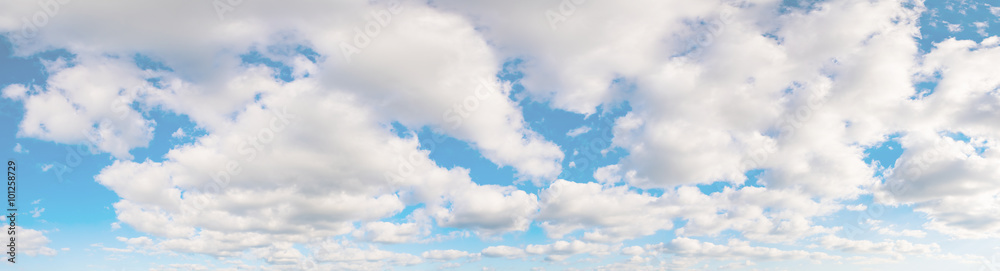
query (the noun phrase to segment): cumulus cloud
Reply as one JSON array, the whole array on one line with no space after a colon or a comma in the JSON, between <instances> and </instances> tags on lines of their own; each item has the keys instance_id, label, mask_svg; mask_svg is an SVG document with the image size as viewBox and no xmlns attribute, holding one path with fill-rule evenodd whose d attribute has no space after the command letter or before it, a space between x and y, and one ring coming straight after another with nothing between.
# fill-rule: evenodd
<instances>
[{"instance_id":1,"label":"cumulus cloud","mask_svg":"<svg viewBox=\"0 0 1000 271\"><path fill-rule=\"evenodd\" d=\"M19 153L27 153L30 151L28 150L23 148L20 143L18 143L14 146L13 150L14 152Z\"/></svg>"},{"instance_id":2,"label":"cumulus cloud","mask_svg":"<svg viewBox=\"0 0 1000 271\"><path fill-rule=\"evenodd\" d=\"M450 249L448 250L433 250L425 251L421 256L427 259L448 261L466 257L472 257L478 255L462 251Z\"/></svg>"},{"instance_id":3,"label":"cumulus cloud","mask_svg":"<svg viewBox=\"0 0 1000 271\"><path fill-rule=\"evenodd\" d=\"M611 253L614 248L605 244L589 243L577 240L571 241L557 241L551 244L539 245L529 245L523 250L530 254L541 255L545 255L547 261L562 261L574 255L580 254L601 255L606 255Z\"/></svg>"},{"instance_id":4,"label":"cumulus cloud","mask_svg":"<svg viewBox=\"0 0 1000 271\"><path fill-rule=\"evenodd\" d=\"M521 257L525 255L524 249L514 247L506 246L489 246L491 247L484 248L481 253L483 256L492 257L497 257L516 258Z\"/></svg>"},{"instance_id":5,"label":"cumulus cloud","mask_svg":"<svg viewBox=\"0 0 1000 271\"><path fill-rule=\"evenodd\" d=\"M15 225L15 229L17 240L17 248L18 252L30 256L54 256L58 254L57 250L47 247L51 241L45 236L45 232L37 230L24 228Z\"/></svg>"},{"instance_id":6,"label":"cumulus cloud","mask_svg":"<svg viewBox=\"0 0 1000 271\"><path fill-rule=\"evenodd\" d=\"M731 239L725 244L716 244L683 237L679 237L668 243L662 243L654 245L648 245L646 250L654 250L666 253L671 253L698 261L707 259L718 260L743 260L764 261L806 259L817 261L841 259L839 256L835 256L820 252L811 252L800 250L783 250L769 247L751 246L749 242Z\"/></svg>"},{"instance_id":7,"label":"cumulus cloud","mask_svg":"<svg viewBox=\"0 0 1000 271\"><path fill-rule=\"evenodd\" d=\"M950 39L937 44L934 50L925 56L925 65L921 73L927 76L938 72L940 77L933 94L920 100L920 106L915 113L927 118L925 122L913 123L915 131L901 138L900 143L906 150L898 160L883 186L875 195L889 203L914 203L916 210L929 214L931 220L925 227L954 236L964 238L982 238L997 235L1000 225L1000 220L995 211L999 208L994 199L1000 193L1000 189L993 180L1000 178L995 164L999 163L994 139L1000 134L997 124L986 120L995 117L998 111L994 110L998 100L995 87L1000 86L1000 77L984 71L986 62L1000 58L996 44L988 39L980 43ZM962 134L969 137L967 141L954 138L949 134ZM968 108L971 110L955 110L955 108Z\"/></svg>"},{"instance_id":8,"label":"cumulus cloud","mask_svg":"<svg viewBox=\"0 0 1000 271\"><path fill-rule=\"evenodd\" d=\"M24 102L25 115L19 126L18 135L32 137L61 143L90 145L103 152L112 153L116 158L131 159L129 152L132 148L148 146L156 122L144 118L141 114L129 106L135 101L138 94L152 87L145 80L146 76L138 67L120 59L103 57L78 56L72 64L61 58L47 65L45 71L51 74L47 80L45 89L33 91L27 94L20 92L6 96ZM8 86L4 92L12 88L26 88L22 86Z\"/></svg>"},{"instance_id":9,"label":"cumulus cloud","mask_svg":"<svg viewBox=\"0 0 1000 271\"><path fill-rule=\"evenodd\" d=\"M842 238L830 235L819 238L819 244L829 249L840 250L846 252L862 254L884 254L893 255L898 257L904 254L913 254L924 255L940 251L940 246L934 243L926 244L914 244L904 240L889 240L881 242L876 242L865 240L854 240Z\"/></svg>"},{"instance_id":10,"label":"cumulus cloud","mask_svg":"<svg viewBox=\"0 0 1000 271\"><path fill-rule=\"evenodd\" d=\"M590 127L586 126L582 126L571 130L566 133L566 135L570 137L574 137L588 132L591 130Z\"/></svg>"}]
</instances>

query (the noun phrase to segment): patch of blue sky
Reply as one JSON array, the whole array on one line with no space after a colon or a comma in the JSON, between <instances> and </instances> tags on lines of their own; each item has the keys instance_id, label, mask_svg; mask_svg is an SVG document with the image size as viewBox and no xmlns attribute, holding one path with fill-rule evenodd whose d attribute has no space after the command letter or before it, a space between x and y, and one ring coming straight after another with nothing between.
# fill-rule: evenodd
<instances>
[{"instance_id":1,"label":"patch of blue sky","mask_svg":"<svg viewBox=\"0 0 1000 271\"><path fill-rule=\"evenodd\" d=\"M820 4L826 1L820 0L783 0L779 6L779 14L800 13L806 13L818 9Z\"/></svg>"},{"instance_id":2,"label":"patch of blue sky","mask_svg":"<svg viewBox=\"0 0 1000 271\"><path fill-rule=\"evenodd\" d=\"M920 16L920 32L921 36L918 40L920 48L923 53L930 52L933 48L934 44L950 38L973 40L979 42L988 36L995 36L999 33L996 27L1000 24L1000 14L995 14L991 11L991 7L1000 7L1000 3L993 2L992 6L989 2L979 1L945 0L947 1L923 1L927 10Z\"/></svg>"},{"instance_id":3,"label":"patch of blue sky","mask_svg":"<svg viewBox=\"0 0 1000 271\"><path fill-rule=\"evenodd\" d=\"M813 220L817 225L832 228L839 227L843 229L835 235L851 239L858 239L873 238L879 240L884 239L876 231L875 225L868 223L869 220L879 220L879 227L892 226L894 230L911 229L922 229L922 225L927 222L926 215L914 211L913 206L905 205L892 206L875 202L872 194L860 195L857 199L841 202L846 206L857 205L865 206L862 210L841 209L830 216Z\"/></svg>"},{"instance_id":4,"label":"patch of blue sky","mask_svg":"<svg viewBox=\"0 0 1000 271\"><path fill-rule=\"evenodd\" d=\"M628 113L631 107L627 104L608 110L604 113L595 114L588 117L584 115L550 108L546 102L537 102L526 99L521 102L525 118L530 128L540 134L548 140L562 147L564 158L562 165L563 171L558 178L576 182L597 182L592 175L597 168L618 163L627 153L624 149L612 146L614 120ZM599 113L604 111L603 107L598 109Z\"/></svg>"},{"instance_id":5,"label":"patch of blue sky","mask_svg":"<svg viewBox=\"0 0 1000 271\"><path fill-rule=\"evenodd\" d=\"M961 132L943 131L941 134L954 140L963 142L967 143L971 143L974 147L976 154L981 155L989 148L988 140L982 139L974 139L965 134Z\"/></svg>"},{"instance_id":6,"label":"patch of blue sky","mask_svg":"<svg viewBox=\"0 0 1000 271\"><path fill-rule=\"evenodd\" d=\"M894 167L897 159L901 156L904 150L898 141L900 134L894 134L889 136L886 141L881 142L874 146L867 148L864 152L865 157L864 162L877 168L876 173L876 178L882 178L883 170L889 168Z\"/></svg>"},{"instance_id":7,"label":"patch of blue sky","mask_svg":"<svg viewBox=\"0 0 1000 271\"><path fill-rule=\"evenodd\" d=\"M943 136L948 137L956 141L959 141L969 143L971 139L970 137L961 132L945 131L941 132L942 137Z\"/></svg>"},{"instance_id":8,"label":"patch of blue sky","mask_svg":"<svg viewBox=\"0 0 1000 271\"><path fill-rule=\"evenodd\" d=\"M174 70L161 61L147 55L137 53L133 57L133 61L137 67L143 70L162 71L172 71Z\"/></svg>"},{"instance_id":9,"label":"patch of blue sky","mask_svg":"<svg viewBox=\"0 0 1000 271\"><path fill-rule=\"evenodd\" d=\"M178 146L195 142L197 138L204 136L208 133L197 126L185 115L179 115L172 112L167 112L159 109L155 109L143 113L145 118L154 121L155 125L153 132L153 137L147 147L141 147L133 148L130 152L133 156L133 161L139 162L149 160L156 162L162 162L166 153ZM184 136L174 137L174 133L179 129L183 130Z\"/></svg>"},{"instance_id":10,"label":"patch of blue sky","mask_svg":"<svg viewBox=\"0 0 1000 271\"><path fill-rule=\"evenodd\" d=\"M521 66L525 62L521 59L513 59L505 62L502 71L496 76L501 80L511 83L511 89L510 98L518 103L522 110L525 121L531 130L537 132L544 138L560 146L565 155L562 164L562 171L558 178L576 182L597 182L593 177L593 172L598 168L616 163L628 153L622 148L612 147L613 129L615 120L631 111L631 106L626 102L610 106L602 105L595 110L599 113L586 115L553 108L548 101L536 101L521 94L526 91L519 81L523 76ZM627 84L620 79L612 83L612 87L620 87ZM577 128L576 133L569 133Z\"/></svg>"},{"instance_id":11,"label":"patch of blue sky","mask_svg":"<svg viewBox=\"0 0 1000 271\"><path fill-rule=\"evenodd\" d=\"M284 63L272 59L267 57L258 51L250 51L250 52L240 55L243 65L263 65L269 67L275 71L274 77L285 82L290 82L295 79L292 76L292 68Z\"/></svg>"},{"instance_id":12,"label":"patch of blue sky","mask_svg":"<svg viewBox=\"0 0 1000 271\"><path fill-rule=\"evenodd\" d=\"M67 61L67 66L71 67L75 65L73 62L76 56L63 49L46 51L25 57L15 56L12 45L8 40L6 36L0 36L0 89L12 84L35 85L41 88L47 87L47 81L48 75L43 61L54 61L61 58Z\"/></svg>"},{"instance_id":13,"label":"patch of blue sky","mask_svg":"<svg viewBox=\"0 0 1000 271\"><path fill-rule=\"evenodd\" d=\"M744 173L745 179L742 184L735 185L731 182L725 181L717 181L710 184L700 184L696 185L700 190L700 191L706 195L710 195L714 193L722 192L726 187L731 188L738 189L742 187L764 187L764 185L758 183L759 179L766 171L766 169L753 169Z\"/></svg>"},{"instance_id":14,"label":"patch of blue sky","mask_svg":"<svg viewBox=\"0 0 1000 271\"><path fill-rule=\"evenodd\" d=\"M455 167L460 167L470 170L469 174L473 181L479 184L512 185L516 179L515 170L509 166L499 166L482 155L475 147L464 141L449 136L434 132L430 128L424 127L417 134L420 144L420 148L430 152L429 157L432 160L439 166L451 169ZM518 188L530 188L530 182L521 182ZM529 183L527 187L523 187L525 183Z\"/></svg>"},{"instance_id":15,"label":"patch of blue sky","mask_svg":"<svg viewBox=\"0 0 1000 271\"><path fill-rule=\"evenodd\" d=\"M915 92L910 98L912 100L918 100L928 96L934 93L938 83L940 79L940 75L936 75L931 81L917 82L914 84Z\"/></svg>"}]
</instances>

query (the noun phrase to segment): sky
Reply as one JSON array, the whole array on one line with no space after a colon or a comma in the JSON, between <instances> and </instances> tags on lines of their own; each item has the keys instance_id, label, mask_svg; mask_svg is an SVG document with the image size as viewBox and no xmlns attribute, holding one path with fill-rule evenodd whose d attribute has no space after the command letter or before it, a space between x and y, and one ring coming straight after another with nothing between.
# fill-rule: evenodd
<instances>
[{"instance_id":1,"label":"sky","mask_svg":"<svg viewBox=\"0 0 1000 271\"><path fill-rule=\"evenodd\" d=\"M0 3L0 150L17 167L17 262L0 264L0 270L983 270L1000 270L1000 47L1000 2L957 0L772 0L644 1L572 0L513 1L407 0L272 1L236 0L130 1L10 0Z\"/></svg>"}]
</instances>

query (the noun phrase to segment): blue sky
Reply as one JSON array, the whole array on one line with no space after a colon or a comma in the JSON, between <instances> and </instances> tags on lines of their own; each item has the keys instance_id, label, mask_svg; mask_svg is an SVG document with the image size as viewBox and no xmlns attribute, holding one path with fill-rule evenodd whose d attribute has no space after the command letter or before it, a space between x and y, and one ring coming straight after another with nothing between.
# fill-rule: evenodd
<instances>
[{"instance_id":1,"label":"blue sky","mask_svg":"<svg viewBox=\"0 0 1000 271\"><path fill-rule=\"evenodd\" d=\"M0 12L0 148L18 166L19 261L2 270L430 270L942 270L989 270L1000 267L1000 145L1000 46L1000 3L985 1L735 1L623 3L569 0L508 3L346 1L335 3L102 3L22 2ZM190 21L176 22L181 10L197 10Z\"/></svg>"}]
</instances>

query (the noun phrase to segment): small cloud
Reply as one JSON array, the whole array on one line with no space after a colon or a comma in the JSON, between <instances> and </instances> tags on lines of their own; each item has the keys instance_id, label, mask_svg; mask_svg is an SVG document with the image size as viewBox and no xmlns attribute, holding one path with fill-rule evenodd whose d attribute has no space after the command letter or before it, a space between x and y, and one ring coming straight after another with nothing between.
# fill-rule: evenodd
<instances>
[{"instance_id":1,"label":"small cloud","mask_svg":"<svg viewBox=\"0 0 1000 271\"><path fill-rule=\"evenodd\" d=\"M178 128L171 136L174 138L181 138L186 136L186 134L183 130L182 128Z\"/></svg>"},{"instance_id":2,"label":"small cloud","mask_svg":"<svg viewBox=\"0 0 1000 271\"><path fill-rule=\"evenodd\" d=\"M973 24L977 29L977 33L982 36L985 37L989 36L988 32L986 30L989 26L988 22L986 21L982 21L984 22L974 22Z\"/></svg>"},{"instance_id":3,"label":"small cloud","mask_svg":"<svg viewBox=\"0 0 1000 271\"><path fill-rule=\"evenodd\" d=\"M43 164L41 168L41 169L43 172L47 172L48 170L52 169L54 165L52 164Z\"/></svg>"},{"instance_id":4,"label":"small cloud","mask_svg":"<svg viewBox=\"0 0 1000 271\"><path fill-rule=\"evenodd\" d=\"M846 206L847 209L851 211L863 211L867 210L867 206L866 206L862 204L859 204L855 205L850 205Z\"/></svg>"},{"instance_id":5,"label":"small cloud","mask_svg":"<svg viewBox=\"0 0 1000 271\"><path fill-rule=\"evenodd\" d=\"M576 166L575 162L572 161L567 165L571 168L575 168Z\"/></svg>"},{"instance_id":6,"label":"small cloud","mask_svg":"<svg viewBox=\"0 0 1000 271\"><path fill-rule=\"evenodd\" d=\"M45 211L45 208L39 208L37 207L32 211L29 212L31 213L33 218L36 218L40 216L41 214L41 213Z\"/></svg>"},{"instance_id":7,"label":"small cloud","mask_svg":"<svg viewBox=\"0 0 1000 271\"><path fill-rule=\"evenodd\" d=\"M14 152L19 153L29 153L29 151L28 150L23 148L18 142L13 149Z\"/></svg>"},{"instance_id":8,"label":"small cloud","mask_svg":"<svg viewBox=\"0 0 1000 271\"><path fill-rule=\"evenodd\" d=\"M1000 17L1000 7L990 7L989 9L991 13L995 15L996 16Z\"/></svg>"},{"instance_id":9,"label":"small cloud","mask_svg":"<svg viewBox=\"0 0 1000 271\"><path fill-rule=\"evenodd\" d=\"M111 227L112 231L120 229L121 227L119 222L113 222L115 223L111 223Z\"/></svg>"},{"instance_id":10,"label":"small cloud","mask_svg":"<svg viewBox=\"0 0 1000 271\"><path fill-rule=\"evenodd\" d=\"M590 127L586 126L581 126L583 127L576 128L569 131L566 135L570 137L574 137L588 132L591 130Z\"/></svg>"},{"instance_id":11,"label":"small cloud","mask_svg":"<svg viewBox=\"0 0 1000 271\"><path fill-rule=\"evenodd\" d=\"M41 202L42 200L43 199L38 199L34 201L30 204L35 205Z\"/></svg>"},{"instance_id":12,"label":"small cloud","mask_svg":"<svg viewBox=\"0 0 1000 271\"><path fill-rule=\"evenodd\" d=\"M958 32L962 31L962 27L961 24L954 24L946 23L946 25L948 29L949 32Z\"/></svg>"}]
</instances>

